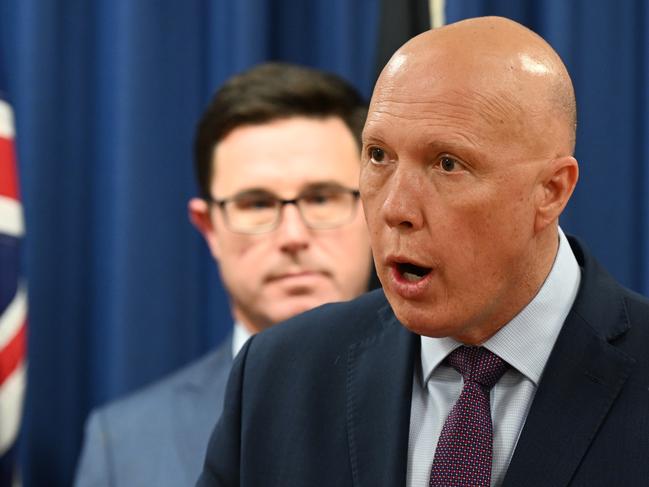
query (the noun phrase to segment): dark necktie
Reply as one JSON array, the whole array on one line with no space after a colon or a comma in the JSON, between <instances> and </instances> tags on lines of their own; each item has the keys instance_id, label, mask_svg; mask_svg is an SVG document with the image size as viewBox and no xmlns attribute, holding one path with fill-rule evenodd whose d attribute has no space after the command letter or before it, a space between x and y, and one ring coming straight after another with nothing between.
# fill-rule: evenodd
<instances>
[{"instance_id":1,"label":"dark necktie","mask_svg":"<svg viewBox=\"0 0 649 487\"><path fill-rule=\"evenodd\" d=\"M491 478L493 432L492 427L490 401L490 391L510 365L483 347L472 347L462 346L455 350L446 358L446 362L458 371L464 377L464 385L460 396L450 412L441 432L435 453L429 483L430 487L472 486L490 486Z\"/></svg>"}]
</instances>

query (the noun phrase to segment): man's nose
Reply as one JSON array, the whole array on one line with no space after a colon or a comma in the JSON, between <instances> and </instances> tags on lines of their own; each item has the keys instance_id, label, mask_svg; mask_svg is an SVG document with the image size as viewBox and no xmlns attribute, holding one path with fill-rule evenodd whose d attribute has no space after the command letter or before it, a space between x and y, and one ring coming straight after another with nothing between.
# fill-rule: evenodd
<instances>
[{"instance_id":1,"label":"man's nose","mask_svg":"<svg viewBox=\"0 0 649 487\"><path fill-rule=\"evenodd\" d=\"M416 170L398 167L390 177L386 183L387 191L381 209L382 215L388 226L402 230L415 230L422 227L424 220L424 216L421 208L423 195L426 185Z\"/></svg>"},{"instance_id":2,"label":"man's nose","mask_svg":"<svg viewBox=\"0 0 649 487\"><path fill-rule=\"evenodd\" d=\"M277 236L281 250L286 252L293 253L306 249L309 245L310 231L304 222L299 210L295 204L287 204L282 207L280 216L281 220L277 229Z\"/></svg>"}]
</instances>

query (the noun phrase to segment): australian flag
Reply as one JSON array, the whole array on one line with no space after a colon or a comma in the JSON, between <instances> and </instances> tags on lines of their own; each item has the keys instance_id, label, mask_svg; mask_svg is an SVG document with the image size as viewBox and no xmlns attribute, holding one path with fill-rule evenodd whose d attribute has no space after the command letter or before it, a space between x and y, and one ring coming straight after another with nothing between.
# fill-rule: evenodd
<instances>
[{"instance_id":1,"label":"australian flag","mask_svg":"<svg viewBox=\"0 0 649 487\"><path fill-rule=\"evenodd\" d=\"M27 308L26 289L21 277L21 243L24 232L23 213L19 192L14 141L14 127L12 110L0 90L0 487L20 485L17 464L16 444L21 421L23 400L26 382L26 338Z\"/></svg>"}]
</instances>

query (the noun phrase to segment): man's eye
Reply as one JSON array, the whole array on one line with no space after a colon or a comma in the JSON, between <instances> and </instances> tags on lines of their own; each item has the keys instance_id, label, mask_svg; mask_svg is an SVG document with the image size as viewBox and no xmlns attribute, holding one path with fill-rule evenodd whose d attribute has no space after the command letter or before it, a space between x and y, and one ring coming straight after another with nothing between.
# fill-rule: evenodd
<instances>
[{"instance_id":1,"label":"man's eye","mask_svg":"<svg viewBox=\"0 0 649 487\"><path fill-rule=\"evenodd\" d=\"M238 209L243 210L261 210L275 207L275 200L271 198L265 197L249 197L247 198L242 198L235 200L235 204Z\"/></svg>"},{"instance_id":2,"label":"man's eye","mask_svg":"<svg viewBox=\"0 0 649 487\"><path fill-rule=\"evenodd\" d=\"M373 162L380 163L385 162L385 159L386 155L384 150L376 147L372 147L374 148L370 148L369 153L370 158Z\"/></svg>"},{"instance_id":3,"label":"man's eye","mask_svg":"<svg viewBox=\"0 0 649 487\"><path fill-rule=\"evenodd\" d=\"M333 194L328 193L324 192L317 192L319 193L307 194L302 197L302 198L306 203L316 205L320 205L325 204L329 202L333 199Z\"/></svg>"},{"instance_id":4,"label":"man's eye","mask_svg":"<svg viewBox=\"0 0 649 487\"><path fill-rule=\"evenodd\" d=\"M444 156L440 158L439 164L441 169L446 172L452 172L459 168L460 167L457 161L457 160L447 156Z\"/></svg>"}]
</instances>

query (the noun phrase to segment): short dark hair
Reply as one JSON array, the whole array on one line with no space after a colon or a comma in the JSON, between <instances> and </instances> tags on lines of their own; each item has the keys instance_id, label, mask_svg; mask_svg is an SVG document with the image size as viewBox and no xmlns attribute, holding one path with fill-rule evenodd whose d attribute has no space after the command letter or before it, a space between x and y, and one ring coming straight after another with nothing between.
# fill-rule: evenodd
<instances>
[{"instance_id":1,"label":"short dark hair","mask_svg":"<svg viewBox=\"0 0 649 487\"><path fill-rule=\"evenodd\" d=\"M244 125L264 124L275 120L296 116L303 116L316 118L339 117L351 131L360 146L361 134L367 113L367 103L353 86L334 74L295 65L274 62L259 65L229 79L215 94L198 123L194 147L195 170L201 196L208 197L213 173L212 157L215 146L233 130Z\"/></svg>"}]
</instances>

